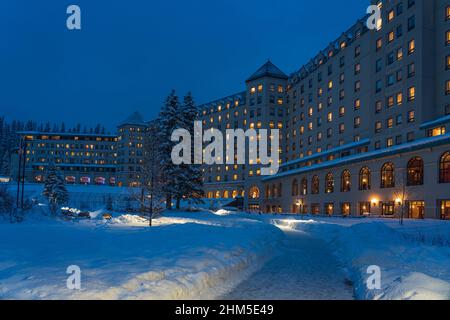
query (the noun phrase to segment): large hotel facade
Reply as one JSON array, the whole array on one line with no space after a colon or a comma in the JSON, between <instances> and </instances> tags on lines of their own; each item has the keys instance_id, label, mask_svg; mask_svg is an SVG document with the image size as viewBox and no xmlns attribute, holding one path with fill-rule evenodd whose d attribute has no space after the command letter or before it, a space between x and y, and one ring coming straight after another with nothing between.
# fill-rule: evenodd
<instances>
[{"instance_id":1,"label":"large hotel facade","mask_svg":"<svg viewBox=\"0 0 450 320\"><path fill-rule=\"evenodd\" d=\"M73 132L20 132L26 143L26 153L25 176L26 181L40 183L44 181L49 165L54 165L62 172L67 184L102 185L136 187L142 185L143 181L141 170L143 159L143 148L144 136L148 126L139 113L135 112L118 126L118 133L113 135L109 134ZM14 161L16 167L18 166L18 161ZM13 171L17 172L17 168Z\"/></svg>"},{"instance_id":2,"label":"large hotel facade","mask_svg":"<svg viewBox=\"0 0 450 320\"><path fill-rule=\"evenodd\" d=\"M450 134L450 57L450 0L386 0L371 2L381 7L382 21L377 30L367 30L365 17L359 21L297 71L288 76L269 61L246 81L245 91L203 105L201 113L204 126L216 128L225 132L226 128L277 128L281 130L280 170L277 175L263 177L257 164L242 166L205 166L204 171L206 193L209 198L230 198L243 195L245 209L253 211L303 213L334 215L367 215L393 217L402 214L410 218L450 218Z\"/></svg>"},{"instance_id":3,"label":"large hotel facade","mask_svg":"<svg viewBox=\"0 0 450 320\"><path fill-rule=\"evenodd\" d=\"M204 129L214 128L224 132L228 129L280 129L280 170L273 176L262 176L259 161L245 165L223 165L203 166L206 197L238 203L244 210L262 212L307 213L329 215L366 215L392 217L403 215L410 218L450 218L450 99L450 0L386 0L371 2L381 8L382 20L377 31L366 29L366 18L359 21L297 71L288 76L269 61L247 79L243 91L199 106L200 119ZM123 186L138 186L143 183L140 168L144 135L147 125L137 113L118 126L118 135L22 133L28 140L26 175L29 181L42 181L46 167L51 159L55 159L69 183L90 183Z\"/></svg>"}]
</instances>

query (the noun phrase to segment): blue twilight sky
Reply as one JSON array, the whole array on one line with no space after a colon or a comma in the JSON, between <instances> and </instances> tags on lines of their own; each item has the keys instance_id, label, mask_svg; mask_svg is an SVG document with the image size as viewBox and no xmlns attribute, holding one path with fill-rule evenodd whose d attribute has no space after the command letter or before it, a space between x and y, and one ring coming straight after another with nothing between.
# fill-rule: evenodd
<instances>
[{"instance_id":1,"label":"blue twilight sky","mask_svg":"<svg viewBox=\"0 0 450 320\"><path fill-rule=\"evenodd\" d=\"M294 72L366 13L369 0L283 0L127 0L0 0L0 116L4 115L9 119L66 122L69 126L79 122L87 125L102 124L111 130L132 112L138 109L148 120L156 115L166 95L174 87L180 96L191 89L198 104L244 90L244 80L269 58L286 73ZM80 5L82 13L82 31L69 31L66 27L66 8L71 4Z\"/></svg>"}]
</instances>

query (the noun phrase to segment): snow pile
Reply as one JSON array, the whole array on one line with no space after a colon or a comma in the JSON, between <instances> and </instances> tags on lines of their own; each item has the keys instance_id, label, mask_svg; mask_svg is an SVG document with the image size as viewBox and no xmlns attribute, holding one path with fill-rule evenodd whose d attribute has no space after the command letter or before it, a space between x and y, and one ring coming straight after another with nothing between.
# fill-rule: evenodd
<instances>
[{"instance_id":1,"label":"snow pile","mask_svg":"<svg viewBox=\"0 0 450 320\"><path fill-rule=\"evenodd\" d=\"M286 220L281 219L274 222L278 226L300 230L325 239L329 244L342 264L347 267L347 272L354 284L355 295L359 299L439 299L446 300L450 298L450 248L446 247L429 245L425 243L405 239L405 234L412 235L413 231L407 228L401 229L390 226L391 222L385 222L369 220L318 219L314 221ZM369 266L379 266L381 270L381 290L368 290L367 281L372 274L367 272ZM433 224L439 224L443 222L437 221ZM427 233L431 237L431 230Z\"/></svg>"},{"instance_id":2,"label":"snow pile","mask_svg":"<svg viewBox=\"0 0 450 320\"><path fill-rule=\"evenodd\" d=\"M218 210L215 212L213 213L220 216L226 216L231 214L235 212L228 211L230 210L221 209L219 210Z\"/></svg>"},{"instance_id":3,"label":"snow pile","mask_svg":"<svg viewBox=\"0 0 450 320\"><path fill-rule=\"evenodd\" d=\"M31 222L24 224L0 224L0 299L190 299L213 298L224 294L263 264L272 254L272 249L277 246L282 235L280 230L271 225L237 216L222 217L207 213L179 213L155 220L155 227L147 228L147 221L139 217L127 215L115 218L111 221L87 220L80 222ZM66 289L66 268L75 264L81 268L81 291Z\"/></svg>"}]
</instances>

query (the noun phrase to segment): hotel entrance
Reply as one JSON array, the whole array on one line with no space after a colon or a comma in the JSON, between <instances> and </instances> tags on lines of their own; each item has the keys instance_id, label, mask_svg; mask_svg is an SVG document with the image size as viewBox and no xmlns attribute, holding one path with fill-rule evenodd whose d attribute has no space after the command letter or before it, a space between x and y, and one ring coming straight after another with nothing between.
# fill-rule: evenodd
<instances>
[{"instance_id":1,"label":"hotel entrance","mask_svg":"<svg viewBox=\"0 0 450 320\"><path fill-rule=\"evenodd\" d=\"M409 201L408 204L408 218L411 219L424 219L425 202L423 201Z\"/></svg>"}]
</instances>

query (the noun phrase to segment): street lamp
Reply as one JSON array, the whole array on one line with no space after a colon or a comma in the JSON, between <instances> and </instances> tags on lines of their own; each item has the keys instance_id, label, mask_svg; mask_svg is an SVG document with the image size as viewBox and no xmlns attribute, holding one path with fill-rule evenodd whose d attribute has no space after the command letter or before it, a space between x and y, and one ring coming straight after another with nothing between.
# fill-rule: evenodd
<instances>
[{"instance_id":1,"label":"street lamp","mask_svg":"<svg viewBox=\"0 0 450 320\"><path fill-rule=\"evenodd\" d=\"M299 208L299 213L302 219L303 219L302 209L303 203L303 201L301 200L297 200L297 203L296 203Z\"/></svg>"}]
</instances>

